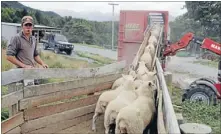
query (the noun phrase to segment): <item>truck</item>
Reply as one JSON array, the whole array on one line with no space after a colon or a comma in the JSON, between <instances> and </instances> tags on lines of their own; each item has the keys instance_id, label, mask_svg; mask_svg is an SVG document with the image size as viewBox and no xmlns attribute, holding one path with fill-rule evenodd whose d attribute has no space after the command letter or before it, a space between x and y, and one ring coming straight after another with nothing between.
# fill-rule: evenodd
<instances>
[{"instance_id":1,"label":"truck","mask_svg":"<svg viewBox=\"0 0 221 134\"><path fill-rule=\"evenodd\" d=\"M56 33L51 33L45 32L45 34L41 42L43 42L43 49L46 50L49 48L52 48L54 52L55 53L57 54L64 51L65 52L67 53L65 54L71 55L73 50L74 50L74 46L71 42L70 44L67 39L64 35Z\"/></svg>"},{"instance_id":2,"label":"truck","mask_svg":"<svg viewBox=\"0 0 221 134\"><path fill-rule=\"evenodd\" d=\"M163 36L163 42L166 42L169 38L169 30L170 32L169 25L169 12L167 11L162 11L142 10L121 10L120 13L119 29L118 34L118 61L125 60L126 60L126 64L129 66L132 62L132 61L135 57L142 42L144 38L144 33L155 23L159 23L164 25Z\"/></svg>"}]
</instances>

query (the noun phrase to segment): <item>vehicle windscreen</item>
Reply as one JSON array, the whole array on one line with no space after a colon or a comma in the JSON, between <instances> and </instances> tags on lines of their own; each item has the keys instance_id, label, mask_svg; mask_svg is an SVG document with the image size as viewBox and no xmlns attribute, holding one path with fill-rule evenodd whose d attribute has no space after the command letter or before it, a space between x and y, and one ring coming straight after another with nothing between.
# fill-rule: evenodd
<instances>
[{"instance_id":1,"label":"vehicle windscreen","mask_svg":"<svg viewBox=\"0 0 221 134\"><path fill-rule=\"evenodd\" d=\"M54 37L55 41L57 41L68 42L67 38L65 36L61 35L55 35L55 39Z\"/></svg>"}]
</instances>

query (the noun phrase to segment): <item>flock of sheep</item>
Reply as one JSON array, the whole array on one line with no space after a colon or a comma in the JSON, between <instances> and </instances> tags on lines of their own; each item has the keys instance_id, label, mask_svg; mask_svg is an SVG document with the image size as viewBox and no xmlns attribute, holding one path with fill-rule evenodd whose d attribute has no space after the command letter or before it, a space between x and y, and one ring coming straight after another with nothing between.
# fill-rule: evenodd
<instances>
[{"instance_id":1,"label":"flock of sheep","mask_svg":"<svg viewBox=\"0 0 221 134\"><path fill-rule=\"evenodd\" d=\"M92 122L92 130L96 132L96 121L99 115L104 114L104 120L105 134L109 134L110 124L116 124L115 130L115 134L125 133L132 134L136 133L137 134L142 134L145 128L149 125L152 120L156 110L155 105L155 98L154 96L157 89L156 82L157 77L156 76L156 69L152 66L152 62L155 56L155 51L157 47L157 40L159 36L161 27L160 25L154 25L150 32L152 33L150 37L143 53L139 60L137 69L133 70L129 70L129 75L122 74L122 77L118 79L114 82L112 86L112 90L109 90L102 93L99 98L96 105L95 112Z\"/></svg>"}]
</instances>

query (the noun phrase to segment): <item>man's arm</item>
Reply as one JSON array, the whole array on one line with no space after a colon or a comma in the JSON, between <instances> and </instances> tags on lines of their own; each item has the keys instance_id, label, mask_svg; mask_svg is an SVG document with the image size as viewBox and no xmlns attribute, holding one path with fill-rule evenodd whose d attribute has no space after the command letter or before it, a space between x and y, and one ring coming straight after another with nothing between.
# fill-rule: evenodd
<instances>
[{"instance_id":1,"label":"man's arm","mask_svg":"<svg viewBox=\"0 0 221 134\"><path fill-rule=\"evenodd\" d=\"M32 66L26 65L21 62L18 60L13 56L7 55L7 60L16 65L22 68L32 68Z\"/></svg>"},{"instance_id":2,"label":"man's arm","mask_svg":"<svg viewBox=\"0 0 221 134\"><path fill-rule=\"evenodd\" d=\"M10 41L9 45L7 47L6 56L7 54L6 59L12 63L13 64L23 68L32 68L32 66L26 65L21 62L15 58L15 56L17 53L19 49L19 47L18 42L19 44L17 37L13 37Z\"/></svg>"},{"instance_id":3,"label":"man's arm","mask_svg":"<svg viewBox=\"0 0 221 134\"><path fill-rule=\"evenodd\" d=\"M35 61L39 64L45 68L48 68L48 65L44 63L41 59L39 55L38 55L34 57Z\"/></svg>"},{"instance_id":4,"label":"man's arm","mask_svg":"<svg viewBox=\"0 0 221 134\"><path fill-rule=\"evenodd\" d=\"M48 68L48 65L44 63L41 59L37 50L37 43L36 41L34 53L34 58L36 62L45 68Z\"/></svg>"}]
</instances>

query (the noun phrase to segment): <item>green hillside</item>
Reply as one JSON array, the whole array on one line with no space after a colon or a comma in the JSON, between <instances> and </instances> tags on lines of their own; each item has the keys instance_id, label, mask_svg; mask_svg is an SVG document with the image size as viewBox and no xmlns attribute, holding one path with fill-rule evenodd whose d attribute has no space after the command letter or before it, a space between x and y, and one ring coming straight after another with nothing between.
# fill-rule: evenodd
<instances>
[{"instance_id":1,"label":"green hillside","mask_svg":"<svg viewBox=\"0 0 221 134\"><path fill-rule=\"evenodd\" d=\"M2 17L1 15L2 22L20 23L21 18L26 15L31 15L33 18L36 24L51 26L61 28L64 35L66 35L70 42L77 43L81 43L85 42L87 44L91 44L101 46L103 46L103 44L107 45L111 45L112 29L111 21L105 22L89 21L84 19L80 19L69 17L71 16L62 17L57 14L56 13L51 11L46 11L48 12L38 10L25 6L18 2L9 1L7 2L2 1L1 4L2 8L1 11ZM114 32L115 40L115 45L118 45L117 44L118 22L115 22L115 34Z\"/></svg>"}]
</instances>

